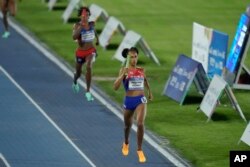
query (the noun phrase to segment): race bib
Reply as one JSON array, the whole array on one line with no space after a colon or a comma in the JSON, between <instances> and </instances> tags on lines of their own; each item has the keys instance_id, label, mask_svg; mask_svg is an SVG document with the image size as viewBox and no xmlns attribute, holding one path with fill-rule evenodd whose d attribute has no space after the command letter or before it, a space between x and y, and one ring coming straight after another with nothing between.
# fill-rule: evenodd
<instances>
[{"instance_id":1,"label":"race bib","mask_svg":"<svg viewBox=\"0 0 250 167\"><path fill-rule=\"evenodd\" d=\"M144 90L144 78L131 78L129 79L128 90Z\"/></svg>"},{"instance_id":2,"label":"race bib","mask_svg":"<svg viewBox=\"0 0 250 167\"><path fill-rule=\"evenodd\" d=\"M81 34L81 40L84 42L90 42L94 40L95 36L94 30L88 30L90 31L85 31L85 32Z\"/></svg>"}]
</instances>

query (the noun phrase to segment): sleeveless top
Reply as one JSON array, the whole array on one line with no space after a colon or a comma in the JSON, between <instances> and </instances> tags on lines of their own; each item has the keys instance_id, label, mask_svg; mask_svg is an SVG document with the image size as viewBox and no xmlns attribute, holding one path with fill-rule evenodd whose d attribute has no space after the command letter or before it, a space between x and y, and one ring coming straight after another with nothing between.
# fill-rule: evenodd
<instances>
[{"instance_id":1,"label":"sleeveless top","mask_svg":"<svg viewBox=\"0 0 250 167\"><path fill-rule=\"evenodd\" d=\"M145 77L143 68L138 68L134 69L131 69L129 70L127 76L123 79L123 83L126 93L129 90L144 90L144 79Z\"/></svg>"},{"instance_id":2,"label":"sleeveless top","mask_svg":"<svg viewBox=\"0 0 250 167\"><path fill-rule=\"evenodd\" d=\"M81 31L80 40L83 42L92 42L95 38L94 24L93 22L89 22L89 29L87 30L83 28Z\"/></svg>"}]
</instances>

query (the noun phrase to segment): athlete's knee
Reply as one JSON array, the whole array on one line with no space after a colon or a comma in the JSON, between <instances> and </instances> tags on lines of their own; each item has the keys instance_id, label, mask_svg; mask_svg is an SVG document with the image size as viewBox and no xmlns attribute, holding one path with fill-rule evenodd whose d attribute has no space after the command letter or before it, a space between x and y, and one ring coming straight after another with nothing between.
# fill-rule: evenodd
<instances>
[{"instance_id":1,"label":"athlete's knee","mask_svg":"<svg viewBox=\"0 0 250 167\"><path fill-rule=\"evenodd\" d=\"M130 130L131 129L131 125L129 124L128 124L124 126L125 131L126 130Z\"/></svg>"},{"instance_id":2,"label":"athlete's knee","mask_svg":"<svg viewBox=\"0 0 250 167\"><path fill-rule=\"evenodd\" d=\"M86 67L86 72L91 72L92 68L91 65L87 64Z\"/></svg>"},{"instance_id":3,"label":"athlete's knee","mask_svg":"<svg viewBox=\"0 0 250 167\"><path fill-rule=\"evenodd\" d=\"M132 122L129 120L125 120L124 125L125 130L126 129L130 129L132 126Z\"/></svg>"},{"instance_id":4,"label":"athlete's knee","mask_svg":"<svg viewBox=\"0 0 250 167\"><path fill-rule=\"evenodd\" d=\"M137 124L138 129L139 128L143 128L144 126L144 122L142 121L138 121Z\"/></svg>"}]
</instances>

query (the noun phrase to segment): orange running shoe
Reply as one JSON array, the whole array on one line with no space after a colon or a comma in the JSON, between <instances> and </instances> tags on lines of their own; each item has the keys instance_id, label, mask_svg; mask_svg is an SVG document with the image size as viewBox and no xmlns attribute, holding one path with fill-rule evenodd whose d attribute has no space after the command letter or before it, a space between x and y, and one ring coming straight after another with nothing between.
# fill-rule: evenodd
<instances>
[{"instance_id":1,"label":"orange running shoe","mask_svg":"<svg viewBox=\"0 0 250 167\"><path fill-rule=\"evenodd\" d=\"M129 151L129 144L127 144L123 143L122 150L123 155L126 156L128 155Z\"/></svg>"},{"instance_id":2,"label":"orange running shoe","mask_svg":"<svg viewBox=\"0 0 250 167\"><path fill-rule=\"evenodd\" d=\"M147 162L146 161L146 159L142 150L141 150L137 151L137 152L140 164L141 163Z\"/></svg>"}]
</instances>

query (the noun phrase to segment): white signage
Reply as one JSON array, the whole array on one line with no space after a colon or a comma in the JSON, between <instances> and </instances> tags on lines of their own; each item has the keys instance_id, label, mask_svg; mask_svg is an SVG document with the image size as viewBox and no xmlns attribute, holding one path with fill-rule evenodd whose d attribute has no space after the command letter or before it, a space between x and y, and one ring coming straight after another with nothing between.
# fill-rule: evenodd
<instances>
[{"instance_id":1,"label":"white signage","mask_svg":"<svg viewBox=\"0 0 250 167\"><path fill-rule=\"evenodd\" d=\"M125 60L122 56L122 54L121 54L124 48L130 48L134 46L136 46L137 42L141 39L141 36L133 31L127 31L127 32L124 38L123 39L123 40L119 46L114 56L114 58L115 58L123 62Z\"/></svg>"},{"instance_id":2,"label":"white signage","mask_svg":"<svg viewBox=\"0 0 250 167\"><path fill-rule=\"evenodd\" d=\"M205 114L206 115L207 115L210 119L212 115L217 104L219 98L222 92L227 84L225 80L217 75L214 75L214 76L203 99L201 103L200 108Z\"/></svg>"},{"instance_id":3,"label":"white signage","mask_svg":"<svg viewBox=\"0 0 250 167\"><path fill-rule=\"evenodd\" d=\"M64 21L64 23L66 23L71 15L73 11L77 6L80 1L81 0L70 0L70 1L62 16L62 17Z\"/></svg>"},{"instance_id":4,"label":"white signage","mask_svg":"<svg viewBox=\"0 0 250 167\"><path fill-rule=\"evenodd\" d=\"M113 57L123 62L124 62L125 59L123 58L121 54L123 49L126 48L130 48L137 45L138 42L138 44L146 56L153 59L153 61L159 65L161 64L153 52L149 47L145 40L138 34L133 31L129 30L131 31L127 31L127 32L121 43L118 48L114 56Z\"/></svg>"},{"instance_id":5,"label":"white signage","mask_svg":"<svg viewBox=\"0 0 250 167\"><path fill-rule=\"evenodd\" d=\"M119 27L123 32L121 33L125 32L125 28L121 22L116 19L116 18L111 16L108 20L104 28L99 37L99 41L101 46L104 48L106 48L109 44L110 40L112 36L116 31Z\"/></svg>"},{"instance_id":6,"label":"white signage","mask_svg":"<svg viewBox=\"0 0 250 167\"><path fill-rule=\"evenodd\" d=\"M192 46L192 58L202 64L207 74L208 70L208 59L209 47L211 42L212 36L212 29L208 28L197 23L193 23L193 29Z\"/></svg>"},{"instance_id":7,"label":"white signage","mask_svg":"<svg viewBox=\"0 0 250 167\"><path fill-rule=\"evenodd\" d=\"M97 21L99 17L103 17L101 18L105 21L109 20L108 19L108 15L106 11L104 9L99 6L95 4L91 4L89 8L91 14L89 20L96 22Z\"/></svg>"},{"instance_id":8,"label":"white signage","mask_svg":"<svg viewBox=\"0 0 250 167\"><path fill-rule=\"evenodd\" d=\"M52 10L57 1L58 0L51 0L48 2L48 6L49 10Z\"/></svg>"},{"instance_id":9,"label":"white signage","mask_svg":"<svg viewBox=\"0 0 250 167\"><path fill-rule=\"evenodd\" d=\"M250 146L250 124L249 122L241 138L241 140Z\"/></svg>"}]
</instances>

